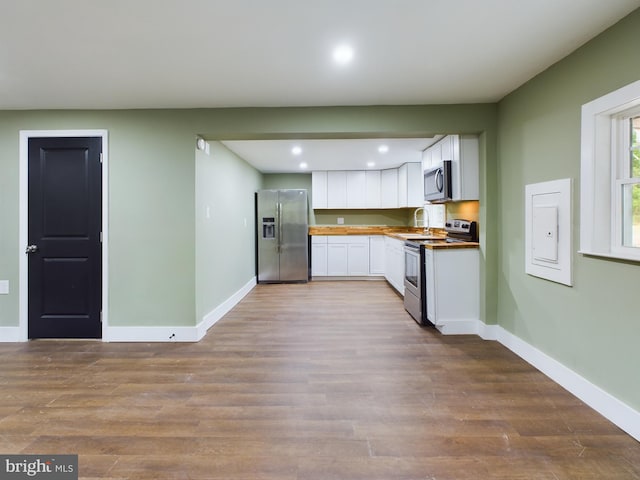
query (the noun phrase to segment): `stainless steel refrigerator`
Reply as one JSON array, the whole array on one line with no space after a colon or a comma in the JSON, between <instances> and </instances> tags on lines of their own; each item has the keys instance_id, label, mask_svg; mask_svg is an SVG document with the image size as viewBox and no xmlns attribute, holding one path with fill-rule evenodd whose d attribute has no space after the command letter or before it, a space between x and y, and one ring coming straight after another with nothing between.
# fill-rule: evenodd
<instances>
[{"instance_id":1,"label":"stainless steel refrigerator","mask_svg":"<svg viewBox=\"0 0 640 480\"><path fill-rule=\"evenodd\" d=\"M290 190L261 190L256 193L257 247L257 283L308 282L309 271L308 234L308 203L306 190L288 189Z\"/></svg>"}]
</instances>

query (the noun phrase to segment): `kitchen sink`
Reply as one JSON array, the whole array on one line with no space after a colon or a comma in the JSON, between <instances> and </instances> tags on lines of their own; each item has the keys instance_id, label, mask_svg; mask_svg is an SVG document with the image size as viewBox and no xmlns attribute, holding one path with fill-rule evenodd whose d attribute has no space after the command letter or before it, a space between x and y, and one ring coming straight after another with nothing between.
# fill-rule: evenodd
<instances>
[{"instance_id":1,"label":"kitchen sink","mask_svg":"<svg viewBox=\"0 0 640 480\"><path fill-rule=\"evenodd\" d=\"M405 239L410 240L442 240L446 238L447 237L432 235L428 235L417 233L406 233L401 234L397 235L400 236Z\"/></svg>"}]
</instances>

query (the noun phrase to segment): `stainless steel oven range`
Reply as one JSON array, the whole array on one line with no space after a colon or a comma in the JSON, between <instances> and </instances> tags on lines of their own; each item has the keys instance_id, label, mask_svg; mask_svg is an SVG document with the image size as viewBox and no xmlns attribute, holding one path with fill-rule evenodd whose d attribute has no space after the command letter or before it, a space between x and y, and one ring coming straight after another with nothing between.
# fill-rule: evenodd
<instances>
[{"instance_id":1,"label":"stainless steel oven range","mask_svg":"<svg viewBox=\"0 0 640 480\"><path fill-rule=\"evenodd\" d=\"M428 322L426 315L426 292L423 287L426 287L425 282L425 274L424 269L425 265L424 256L424 246L416 241L406 241L404 249L405 268L404 285L404 307L417 322L422 325L427 325L423 322Z\"/></svg>"},{"instance_id":2,"label":"stainless steel oven range","mask_svg":"<svg viewBox=\"0 0 640 480\"><path fill-rule=\"evenodd\" d=\"M440 243L478 242L477 222L472 221L456 219L447 221L444 226L448 236L441 239L426 238L422 239L417 238L405 241L404 254L405 265L404 288L404 307L417 323L424 326L433 326L427 315L427 306L425 260L425 245L432 245Z\"/></svg>"}]
</instances>

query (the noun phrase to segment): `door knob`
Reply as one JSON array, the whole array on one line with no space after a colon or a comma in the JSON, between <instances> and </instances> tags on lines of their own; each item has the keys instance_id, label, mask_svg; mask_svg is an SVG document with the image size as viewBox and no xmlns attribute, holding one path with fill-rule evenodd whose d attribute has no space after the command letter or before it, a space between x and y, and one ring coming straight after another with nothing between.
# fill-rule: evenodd
<instances>
[{"instance_id":1,"label":"door knob","mask_svg":"<svg viewBox=\"0 0 640 480\"><path fill-rule=\"evenodd\" d=\"M26 254L35 253L38 251L38 246L36 245L28 245L26 248L25 252Z\"/></svg>"}]
</instances>

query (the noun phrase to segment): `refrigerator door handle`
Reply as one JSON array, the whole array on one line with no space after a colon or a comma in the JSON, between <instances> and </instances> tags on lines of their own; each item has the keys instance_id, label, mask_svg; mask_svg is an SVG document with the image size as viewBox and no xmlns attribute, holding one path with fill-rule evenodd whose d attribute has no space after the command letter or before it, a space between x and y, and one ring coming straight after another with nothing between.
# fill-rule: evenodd
<instances>
[{"instance_id":1,"label":"refrigerator door handle","mask_svg":"<svg viewBox=\"0 0 640 480\"><path fill-rule=\"evenodd\" d=\"M281 254L282 232L282 203L278 201L277 206L277 226L278 230L277 237L277 252Z\"/></svg>"}]
</instances>

